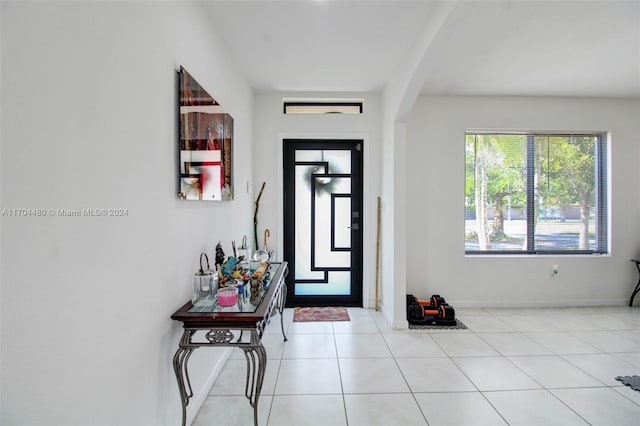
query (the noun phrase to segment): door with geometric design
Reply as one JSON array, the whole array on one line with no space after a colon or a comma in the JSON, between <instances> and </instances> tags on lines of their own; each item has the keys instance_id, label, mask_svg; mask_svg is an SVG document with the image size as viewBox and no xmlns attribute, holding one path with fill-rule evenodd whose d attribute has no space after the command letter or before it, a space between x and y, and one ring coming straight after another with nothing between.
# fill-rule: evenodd
<instances>
[{"instance_id":1,"label":"door with geometric design","mask_svg":"<svg viewBox=\"0 0 640 426\"><path fill-rule=\"evenodd\" d=\"M287 306L362 306L362 160L363 140L317 140L285 139L283 148L284 158L284 258L289 264Z\"/></svg>"}]
</instances>

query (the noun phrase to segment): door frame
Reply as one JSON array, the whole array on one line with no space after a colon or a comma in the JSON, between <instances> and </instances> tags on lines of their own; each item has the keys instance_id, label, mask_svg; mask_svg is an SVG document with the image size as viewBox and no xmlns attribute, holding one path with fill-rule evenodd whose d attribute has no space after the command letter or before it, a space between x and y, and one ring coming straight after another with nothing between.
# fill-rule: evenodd
<instances>
[{"instance_id":1,"label":"door frame","mask_svg":"<svg viewBox=\"0 0 640 426\"><path fill-rule=\"evenodd\" d=\"M364 266L370 263L372 253L364 247L369 247L371 238L369 230L371 220L368 207L370 201L368 175L369 153L368 144L370 135L350 133L346 134L278 134L278 157L280 165L278 169L278 215L280 222L280 230L277 239L279 252L284 254L284 140L305 140L310 142L337 141L357 141L362 143L361 158L362 162L361 167L362 178L360 220L361 236L360 240L361 262L359 274L362 281L359 291L360 306L368 309L371 305L369 298L371 292L370 285L373 273ZM286 262L290 259L281 258ZM293 273L289 277L293 279ZM288 291L293 292L293 288Z\"/></svg>"}]
</instances>

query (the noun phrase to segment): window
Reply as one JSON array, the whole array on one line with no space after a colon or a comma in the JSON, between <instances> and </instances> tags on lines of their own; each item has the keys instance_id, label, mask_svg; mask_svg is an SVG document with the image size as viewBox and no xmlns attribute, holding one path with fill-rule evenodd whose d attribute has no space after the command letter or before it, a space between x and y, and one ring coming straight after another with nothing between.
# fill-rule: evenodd
<instances>
[{"instance_id":1,"label":"window","mask_svg":"<svg viewBox=\"0 0 640 426\"><path fill-rule=\"evenodd\" d=\"M465 148L465 253L470 254L590 254L607 252L606 135L601 133L587 134L540 133L506 133L466 132Z\"/></svg>"},{"instance_id":2,"label":"window","mask_svg":"<svg viewBox=\"0 0 640 426\"><path fill-rule=\"evenodd\" d=\"M363 100L325 100L307 99L305 100L284 100L283 105L283 110L284 114L363 114Z\"/></svg>"}]
</instances>

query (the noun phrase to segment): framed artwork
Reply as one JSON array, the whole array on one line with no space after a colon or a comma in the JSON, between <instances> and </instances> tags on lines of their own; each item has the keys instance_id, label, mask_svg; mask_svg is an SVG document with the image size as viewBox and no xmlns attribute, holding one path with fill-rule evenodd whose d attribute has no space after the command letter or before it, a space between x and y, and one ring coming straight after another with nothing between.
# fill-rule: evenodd
<instances>
[{"instance_id":1,"label":"framed artwork","mask_svg":"<svg viewBox=\"0 0 640 426\"><path fill-rule=\"evenodd\" d=\"M178 198L188 200L224 201L233 199L232 171L233 131L233 118L228 114L223 112L218 102L181 66L178 72L179 80L179 97L178 185Z\"/></svg>"}]
</instances>

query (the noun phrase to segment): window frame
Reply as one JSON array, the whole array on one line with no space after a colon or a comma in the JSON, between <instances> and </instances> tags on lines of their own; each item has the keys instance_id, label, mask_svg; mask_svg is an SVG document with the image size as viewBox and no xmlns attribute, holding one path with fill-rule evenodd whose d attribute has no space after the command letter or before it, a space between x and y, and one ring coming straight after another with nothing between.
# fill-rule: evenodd
<instances>
[{"instance_id":1,"label":"window frame","mask_svg":"<svg viewBox=\"0 0 640 426\"><path fill-rule=\"evenodd\" d=\"M480 130L466 129L465 134L465 146L468 135L514 135L527 137L526 170L526 234L527 248L523 250L489 250L465 249L465 256L500 256L571 255L606 255L610 253L609 228L609 189L608 185L610 164L609 157L610 133L605 131L578 131L574 132L560 131L512 131ZM595 156L595 202L596 216L595 220L596 248L587 250L571 249L540 250L535 248L535 219L535 187L535 181L531 178L535 173L535 156L533 152L536 137L553 137L551 136L572 137L596 137ZM466 182L467 174L467 169L466 165L467 155L465 148L465 166L464 177ZM465 221L467 211L465 206Z\"/></svg>"},{"instance_id":2,"label":"window frame","mask_svg":"<svg viewBox=\"0 0 640 426\"><path fill-rule=\"evenodd\" d=\"M302 115L313 114L317 115L326 114L363 114L363 100L284 100L283 102L283 114L288 115Z\"/></svg>"}]
</instances>

